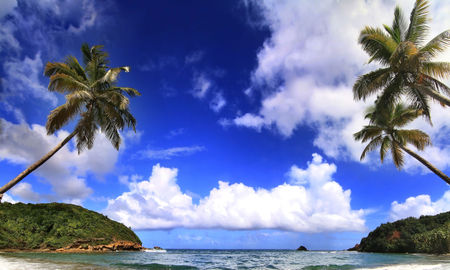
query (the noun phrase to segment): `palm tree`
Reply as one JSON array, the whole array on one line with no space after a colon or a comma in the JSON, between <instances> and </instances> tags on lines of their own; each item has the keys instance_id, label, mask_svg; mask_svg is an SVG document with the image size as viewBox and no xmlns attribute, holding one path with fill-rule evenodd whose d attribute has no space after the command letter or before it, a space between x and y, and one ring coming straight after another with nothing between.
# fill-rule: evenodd
<instances>
[{"instance_id":1,"label":"palm tree","mask_svg":"<svg viewBox=\"0 0 450 270\"><path fill-rule=\"evenodd\" d=\"M377 109L394 104L399 101L402 95L406 95L416 109L422 110L425 117L430 121L429 98L439 101L444 106L450 106L450 98L445 95L450 95L450 88L437 79L446 79L450 74L450 62L433 62L432 60L438 53L443 52L450 43L450 30L446 30L424 45L425 36L429 30L428 23L428 1L422 0L417 0L410 16L409 27L405 22L401 9L397 6L395 10L392 26L383 25L384 30L367 26L360 32L359 42L371 58L369 62L376 61L384 67L363 75L358 78L353 87L354 98L358 100L365 99L369 96L378 92L382 92L378 100Z\"/></svg>"},{"instance_id":2,"label":"palm tree","mask_svg":"<svg viewBox=\"0 0 450 270\"><path fill-rule=\"evenodd\" d=\"M101 45L90 47L86 43L81 46L84 67L81 66L76 58L72 56L67 57L65 62L48 62L45 68L44 75L50 78L48 90L65 94L66 103L52 110L47 120L46 127L48 135L53 134L72 119L79 115L79 120L73 132L49 152L5 185L0 190L0 203L3 194L44 163L73 138L76 136L76 146L79 153L86 148L91 149L93 146L96 132L100 129L110 141L114 147L118 150L121 143L120 131L126 126L135 129L136 120L129 111L129 100L126 95L133 97L141 94L132 88L116 86L118 76L121 71L129 72L129 67L108 68L108 55Z\"/></svg>"},{"instance_id":3,"label":"palm tree","mask_svg":"<svg viewBox=\"0 0 450 270\"><path fill-rule=\"evenodd\" d=\"M423 150L426 146L431 145L431 140L427 134L417 129L400 129L423 114L422 110L418 110L412 106L405 106L402 102L395 105L387 107L381 111L377 111L375 106L369 108L368 112L365 118L370 120L369 125L364 126L362 130L354 134L355 141L369 142L362 153L360 159L363 160L368 152L375 150L379 147L381 163L383 162L387 152L390 150L392 155L392 160L397 168L401 169L404 163L403 151L407 153L416 159L449 184L450 184L450 178L441 171L436 168L426 160L406 146L408 143L413 145L419 150Z\"/></svg>"}]
</instances>

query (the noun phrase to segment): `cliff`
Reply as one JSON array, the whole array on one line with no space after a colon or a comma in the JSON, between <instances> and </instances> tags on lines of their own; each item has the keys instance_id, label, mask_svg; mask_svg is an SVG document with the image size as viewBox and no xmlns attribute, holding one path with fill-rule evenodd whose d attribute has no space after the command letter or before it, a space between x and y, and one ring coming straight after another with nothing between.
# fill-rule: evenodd
<instances>
[{"instance_id":1,"label":"cliff","mask_svg":"<svg viewBox=\"0 0 450 270\"><path fill-rule=\"evenodd\" d=\"M111 220L103 215L76 205L59 203L39 204L27 204L19 203L15 204L5 203L0 203L0 249L7 250L28 250L51 251L103 251L126 250L142 250L141 241L133 231L122 224Z\"/></svg>"},{"instance_id":2,"label":"cliff","mask_svg":"<svg viewBox=\"0 0 450 270\"><path fill-rule=\"evenodd\" d=\"M354 250L366 252L411 253L433 253L437 254L450 253L450 211L433 216L422 216L419 218L407 218L391 223L382 224L373 231L366 237L361 240L360 244L349 250Z\"/></svg>"}]
</instances>

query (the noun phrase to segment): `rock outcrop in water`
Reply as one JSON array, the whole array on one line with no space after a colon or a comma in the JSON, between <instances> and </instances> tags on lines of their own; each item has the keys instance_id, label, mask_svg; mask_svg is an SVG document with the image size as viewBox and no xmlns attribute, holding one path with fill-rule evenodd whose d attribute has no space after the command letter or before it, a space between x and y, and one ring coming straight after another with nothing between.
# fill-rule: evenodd
<instances>
[{"instance_id":1,"label":"rock outcrop in water","mask_svg":"<svg viewBox=\"0 0 450 270\"><path fill-rule=\"evenodd\" d=\"M437 254L450 253L450 211L433 216L423 216L419 218L410 218L404 219L391 223L382 224L367 236L361 240L360 244L348 250L353 250L365 252L409 253L432 253Z\"/></svg>"},{"instance_id":2,"label":"rock outcrop in water","mask_svg":"<svg viewBox=\"0 0 450 270\"><path fill-rule=\"evenodd\" d=\"M15 204L3 203L0 206L0 250L25 250L69 252L111 251L122 250L141 250L142 248L140 240L133 231L122 224L111 220L103 215L76 205L59 203L39 204L27 204L19 203Z\"/></svg>"},{"instance_id":3,"label":"rock outcrop in water","mask_svg":"<svg viewBox=\"0 0 450 270\"><path fill-rule=\"evenodd\" d=\"M295 250L299 251L308 251L308 249L304 246L301 246Z\"/></svg>"}]
</instances>

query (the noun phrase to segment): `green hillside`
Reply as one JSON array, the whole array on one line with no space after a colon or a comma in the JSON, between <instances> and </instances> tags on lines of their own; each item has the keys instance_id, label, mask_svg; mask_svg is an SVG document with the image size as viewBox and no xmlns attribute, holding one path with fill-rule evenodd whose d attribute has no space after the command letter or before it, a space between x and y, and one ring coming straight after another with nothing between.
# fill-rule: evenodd
<instances>
[{"instance_id":1,"label":"green hillside","mask_svg":"<svg viewBox=\"0 0 450 270\"><path fill-rule=\"evenodd\" d=\"M136 243L141 244L140 240L133 231L122 224L111 220L101 214L88 210L76 205L58 203L40 204L27 204L19 203L15 204L5 203L0 203L0 249L55 249L65 247L77 241L81 241L87 245L96 245L109 244L115 241L130 241Z\"/></svg>"},{"instance_id":2,"label":"green hillside","mask_svg":"<svg viewBox=\"0 0 450 270\"><path fill-rule=\"evenodd\" d=\"M423 216L419 218L409 218L390 223L383 224L370 233L367 237L362 239L360 244L356 249L360 251L369 252L416 253L435 253L439 254L446 253L450 253L450 211L433 216Z\"/></svg>"}]
</instances>

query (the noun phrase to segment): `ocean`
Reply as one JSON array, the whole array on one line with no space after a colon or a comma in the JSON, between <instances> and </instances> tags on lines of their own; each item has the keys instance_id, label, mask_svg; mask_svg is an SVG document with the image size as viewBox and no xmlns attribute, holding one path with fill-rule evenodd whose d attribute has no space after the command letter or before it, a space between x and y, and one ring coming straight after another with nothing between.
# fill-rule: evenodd
<instances>
[{"instance_id":1,"label":"ocean","mask_svg":"<svg viewBox=\"0 0 450 270\"><path fill-rule=\"evenodd\" d=\"M375 269L398 270L402 269L413 270L450 269L450 255L397 254L383 254L340 251L316 251L300 252L289 250L173 250L162 253L132 252L99 253L95 254L68 254L46 253L0 253L0 270L19 269L112 269L213 269L330 269Z\"/></svg>"}]
</instances>

